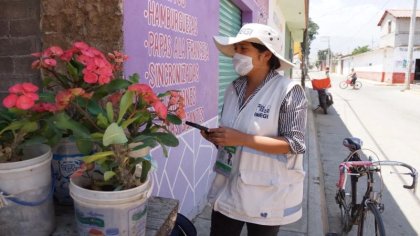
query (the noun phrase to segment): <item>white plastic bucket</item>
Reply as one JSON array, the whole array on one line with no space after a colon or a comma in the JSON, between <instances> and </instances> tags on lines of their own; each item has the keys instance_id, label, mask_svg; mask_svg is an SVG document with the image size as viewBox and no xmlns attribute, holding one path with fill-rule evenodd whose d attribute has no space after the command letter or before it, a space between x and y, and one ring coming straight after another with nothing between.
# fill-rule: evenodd
<instances>
[{"instance_id":1,"label":"white plastic bucket","mask_svg":"<svg viewBox=\"0 0 420 236\"><path fill-rule=\"evenodd\" d=\"M65 138L55 146L52 151L53 153L53 157L52 164L55 181L54 197L58 204L65 205L72 205L73 201L69 193L69 188L70 176L77 170L78 170L83 162L82 159L84 155L80 153L76 145L75 141Z\"/></svg>"},{"instance_id":2,"label":"white plastic bucket","mask_svg":"<svg viewBox=\"0 0 420 236\"><path fill-rule=\"evenodd\" d=\"M8 205L4 207L0 208L0 235L5 236L25 235L44 236L49 235L53 232L55 225L55 221L53 201L51 189L51 162L52 156L50 147L46 145L38 145L26 148L24 151L25 160L16 162L4 163L0 163L0 188L4 195L8 195L12 195L22 201L34 203L43 199L48 199L37 206L29 206L18 204L9 200L4 196L3 197Z\"/></svg>"},{"instance_id":3,"label":"white plastic bucket","mask_svg":"<svg viewBox=\"0 0 420 236\"><path fill-rule=\"evenodd\" d=\"M97 191L86 189L80 186L85 186L87 179L83 177L73 178L70 181L70 194L74 201L74 206L77 225L79 235L85 236L92 235L132 235L141 236L145 235L146 228L147 204L147 200L150 196L153 188L153 182L149 177L146 182L140 186L131 189L119 191Z\"/></svg>"}]
</instances>

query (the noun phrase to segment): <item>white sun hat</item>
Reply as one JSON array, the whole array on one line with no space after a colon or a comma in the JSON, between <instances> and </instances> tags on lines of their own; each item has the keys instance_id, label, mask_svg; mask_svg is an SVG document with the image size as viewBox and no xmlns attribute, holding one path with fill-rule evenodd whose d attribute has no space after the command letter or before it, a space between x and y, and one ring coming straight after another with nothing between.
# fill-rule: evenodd
<instances>
[{"instance_id":1,"label":"white sun hat","mask_svg":"<svg viewBox=\"0 0 420 236\"><path fill-rule=\"evenodd\" d=\"M291 68L295 66L294 64L287 60L280 54L282 47L282 43L281 38L278 32L272 28L266 25L255 23L250 23L242 26L236 37L214 36L214 40L217 48L225 55L229 57L233 57L235 53L234 46L233 44L244 41L257 43L265 45L274 55L278 58L281 65L277 70L283 70Z\"/></svg>"}]
</instances>

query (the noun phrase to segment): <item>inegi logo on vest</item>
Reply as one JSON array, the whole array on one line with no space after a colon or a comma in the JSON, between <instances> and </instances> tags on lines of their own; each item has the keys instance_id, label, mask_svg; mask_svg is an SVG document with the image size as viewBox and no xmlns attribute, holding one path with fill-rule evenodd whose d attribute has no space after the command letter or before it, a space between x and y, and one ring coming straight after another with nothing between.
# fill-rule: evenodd
<instances>
[{"instance_id":1,"label":"inegi logo on vest","mask_svg":"<svg viewBox=\"0 0 420 236\"><path fill-rule=\"evenodd\" d=\"M266 106L261 104L258 104L257 109L256 107L256 112L254 114L255 117L259 117L261 118L268 119L268 117L270 110L271 106L269 105Z\"/></svg>"}]
</instances>

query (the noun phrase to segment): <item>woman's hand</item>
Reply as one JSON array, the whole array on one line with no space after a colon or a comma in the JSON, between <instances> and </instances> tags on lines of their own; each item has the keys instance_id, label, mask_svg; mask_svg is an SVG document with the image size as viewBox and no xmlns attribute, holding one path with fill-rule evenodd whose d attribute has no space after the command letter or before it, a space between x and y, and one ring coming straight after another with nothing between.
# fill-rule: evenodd
<instances>
[{"instance_id":1,"label":"woman's hand","mask_svg":"<svg viewBox=\"0 0 420 236\"><path fill-rule=\"evenodd\" d=\"M210 128L207 137L209 138L204 137L208 140L216 145L221 146L242 146L245 138L246 138L246 134L239 131L235 129L224 127L218 127L220 128L211 129Z\"/></svg>"}]
</instances>

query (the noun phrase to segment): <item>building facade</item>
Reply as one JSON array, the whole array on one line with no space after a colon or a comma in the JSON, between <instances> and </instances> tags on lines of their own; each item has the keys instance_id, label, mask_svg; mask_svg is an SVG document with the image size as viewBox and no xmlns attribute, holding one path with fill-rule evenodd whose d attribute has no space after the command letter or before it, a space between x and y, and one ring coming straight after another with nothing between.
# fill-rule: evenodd
<instances>
[{"instance_id":1,"label":"building facade","mask_svg":"<svg viewBox=\"0 0 420 236\"><path fill-rule=\"evenodd\" d=\"M376 81L390 83L404 83L405 79L405 75L407 68L409 30L410 28L411 10L386 10L377 24L380 28L380 35L379 48L362 54L344 56L338 60L337 73L346 74L350 73L351 68L354 68L359 77ZM416 24L413 46L413 58L411 76L411 82L420 82L420 11L416 12Z\"/></svg>"}]
</instances>

